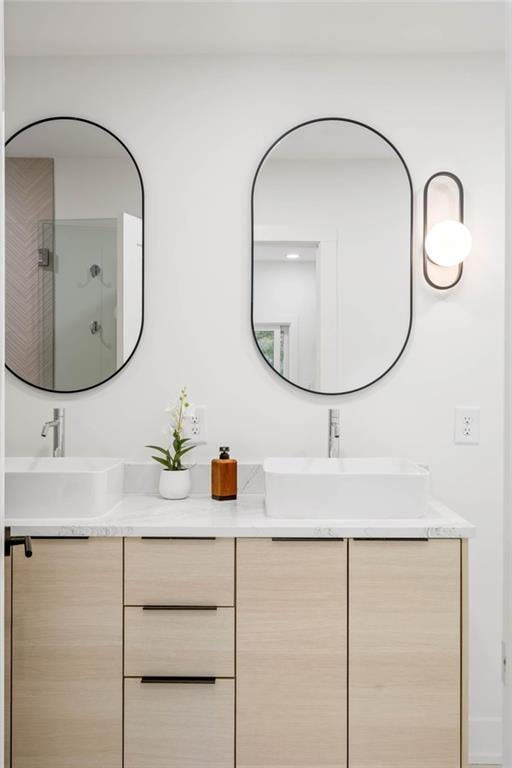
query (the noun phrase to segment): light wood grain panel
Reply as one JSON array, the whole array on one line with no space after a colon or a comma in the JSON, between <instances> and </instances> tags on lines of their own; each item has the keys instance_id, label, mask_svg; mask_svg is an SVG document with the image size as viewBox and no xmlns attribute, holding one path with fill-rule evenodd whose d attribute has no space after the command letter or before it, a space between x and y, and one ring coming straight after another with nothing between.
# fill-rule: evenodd
<instances>
[{"instance_id":1,"label":"light wood grain panel","mask_svg":"<svg viewBox=\"0 0 512 768\"><path fill-rule=\"evenodd\" d=\"M465 539L461 541L461 607L462 611L461 632L462 633L461 640L461 768L467 768L469 760L469 662L468 656L469 626L469 541Z\"/></svg>"},{"instance_id":2,"label":"light wood grain panel","mask_svg":"<svg viewBox=\"0 0 512 768\"><path fill-rule=\"evenodd\" d=\"M212 685L180 684L141 684L140 679L125 679L125 755L124 768L234 768L234 684L232 680L218 680Z\"/></svg>"},{"instance_id":3,"label":"light wood grain panel","mask_svg":"<svg viewBox=\"0 0 512 768\"><path fill-rule=\"evenodd\" d=\"M7 556L4 560L4 768L9 768L10 764L10 736L11 714L11 610L12 558Z\"/></svg>"},{"instance_id":4,"label":"light wood grain panel","mask_svg":"<svg viewBox=\"0 0 512 768\"><path fill-rule=\"evenodd\" d=\"M13 768L121 768L122 756L122 539L94 539L87 540L33 540L33 558L27 560L18 547L13 551Z\"/></svg>"},{"instance_id":5,"label":"light wood grain panel","mask_svg":"<svg viewBox=\"0 0 512 768\"><path fill-rule=\"evenodd\" d=\"M347 580L346 543L339 541L313 541L273 542L268 539L240 539L237 545L237 768L344 768L346 764Z\"/></svg>"},{"instance_id":6,"label":"light wood grain panel","mask_svg":"<svg viewBox=\"0 0 512 768\"><path fill-rule=\"evenodd\" d=\"M461 704L461 608L461 546L458 540L424 542L350 541L349 555L349 768L459 768L461 760L460 708Z\"/></svg>"},{"instance_id":7,"label":"light wood grain panel","mask_svg":"<svg viewBox=\"0 0 512 768\"><path fill-rule=\"evenodd\" d=\"M207 605L230 606L234 605L234 539L203 540L199 539L181 540L147 539L127 538L125 542L125 605L173 604L180 605Z\"/></svg>"},{"instance_id":8,"label":"light wood grain panel","mask_svg":"<svg viewBox=\"0 0 512 768\"><path fill-rule=\"evenodd\" d=\"M215 610L199 610L145 611L141 608L125 608L125 675L130 676L146 675L151 676L209 676L232 677L234 673L234 608L219 608Z\"/></svg>"}]
</instances>

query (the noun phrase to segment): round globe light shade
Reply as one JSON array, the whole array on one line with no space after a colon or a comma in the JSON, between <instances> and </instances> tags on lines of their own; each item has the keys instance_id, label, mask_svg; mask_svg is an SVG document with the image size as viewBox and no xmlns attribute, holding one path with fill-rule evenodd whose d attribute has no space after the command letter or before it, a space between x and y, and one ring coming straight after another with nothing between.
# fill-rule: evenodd
<instances>
[{"instance_id":1,"label":"round globe light shade","mask_svg":"<svg viewBox=\"0 0 512 768\"><path fill-rule=\"evenodd\" d=\"M429 231L425 240L425 248L428 258L433 262L441 266L454 266L464 261L470 253L472 246L472 237L468 228L463 224L454 220L447 220L434 225Z\"/></svg>"}]
</instances>

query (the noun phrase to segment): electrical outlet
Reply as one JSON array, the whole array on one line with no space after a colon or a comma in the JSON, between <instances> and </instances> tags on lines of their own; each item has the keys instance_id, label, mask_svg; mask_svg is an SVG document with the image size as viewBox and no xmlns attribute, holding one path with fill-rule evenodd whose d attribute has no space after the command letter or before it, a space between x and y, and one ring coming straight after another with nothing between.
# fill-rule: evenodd
<instances>
[{"instance_id":1,"label":"electrical outlet","mask_svg":"<svg viewBox=\"0 0 512 768\"><path fill-rule=\"evenodd\" d=\"M184 436L196 443L207 443L206 406L192 406L189 412L185 415L184 422Z\"/></svg>"},{"instance_id":2,"label":"electrical outlet","mask_svg":"<svg viewBox=\"0 0 512 768\"><path fill-rule=\"evenodd\" d=\"M480 407L473 407L457 406L455 409L455 444L468 444L472 445L479 444L480 438Z\"/></svg>"}]
</instances>

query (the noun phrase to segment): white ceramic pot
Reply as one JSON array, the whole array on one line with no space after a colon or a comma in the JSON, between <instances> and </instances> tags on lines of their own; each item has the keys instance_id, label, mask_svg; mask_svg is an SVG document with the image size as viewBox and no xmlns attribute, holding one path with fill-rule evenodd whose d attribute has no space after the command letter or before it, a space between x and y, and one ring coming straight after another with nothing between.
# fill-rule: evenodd
<instances>
[{"instance_id":1,"label":"white ceramic pot","mask_svg":"<svg viewBox=\"0 0 512 768\"><path fill-rule=\"evenodd\" d=\"M183 499L189 496L191 489L191 473L190 468L178 471L162 470L160 474L159 487L160 494L163 498L170 499Z\"/></svg>"}]
</instances>

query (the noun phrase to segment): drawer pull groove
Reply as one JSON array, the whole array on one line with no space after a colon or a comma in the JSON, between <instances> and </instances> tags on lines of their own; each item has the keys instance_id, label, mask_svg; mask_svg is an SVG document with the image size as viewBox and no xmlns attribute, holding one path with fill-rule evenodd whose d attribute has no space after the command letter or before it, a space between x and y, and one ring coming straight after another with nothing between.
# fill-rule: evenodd
<instances>
[{"instance_id":1,"label":"drawer pull groove","mask_svg":"<svg viewBox=\"0 0 512 768\"><path fill-rule=\"evenodd\" d=\"M337 542L342 542L346 539L335 537L272 537L272 542L322 542L326 541Z\"/></svg>"},{"instance_id":2,"label":"drawer pull groove","mask_svg":"<svg viewBox=\"0 0 512 768\"><path fill-rule=\"evenodd\" d=\"M409 538L393 537L354 537L353 541L380 542L417 542L428 543L431 539L424 537Z\"/></svg>"},{"instance_id":3,"label":"drawer pull groove","mask_svg":"<svg viewBox=\"0 0 512 768\"><path fill-rule=\"evenodd\" d=\"M32 536L31 539L48 540L54 540L58 541L60 540L64 541L71 540L89 540L90 536L49 536L40 535L36 536Z\"/></svg>"},{"instance_id":4,"label":"drawer pull groove","mask_svg":"<svg viewBox=\"0 0 512 768\"><path fill-rule=\"evenodd\" d=\"M140 678L141 684L196 684L201 685L205 684L208 685L216 683L216 677L180 677L172 676L174 677L164 676L144 676Z\"/></svg>"},{"instance_id":5,"label":"drawer pull groove","mask_svg":"<svg viewBox=\"0 0 512 768\"><path fill-rule=\"evenodd\" d=\"M143 611L217 611L217 606L174 605L146 605L142 607Z\"/></svg>"},{"instance_id":6,"label":"drawer pull groove","mask_svg":"<svg viewBox=\"0 0 512 768\"><path fill-rule=\"evenodd\" d=\"M216 541L217 537L199 536L142 536L141 539L144 540L164 540L195 541Z\"/></svg>"}]
</instances>

